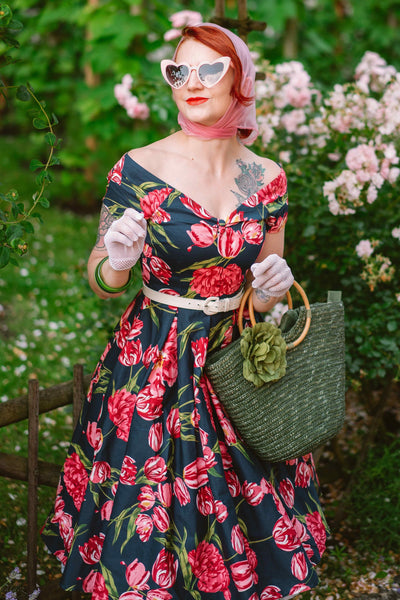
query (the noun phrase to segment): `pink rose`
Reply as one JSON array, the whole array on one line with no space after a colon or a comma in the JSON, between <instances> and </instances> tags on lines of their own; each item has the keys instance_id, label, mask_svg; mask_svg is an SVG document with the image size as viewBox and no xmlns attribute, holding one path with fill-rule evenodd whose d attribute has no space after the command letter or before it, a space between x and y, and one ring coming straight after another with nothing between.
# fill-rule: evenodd
<instances>
[{"instance_id":1,"label":"pink rose","mask_svg":"<svg viewBox=\"0 0 400 600\"><path fill-rule=\"evenodd\" d=\"M128 441L129 432L131 423L132 415L133 414L136 402L136 395L129 392L125 389L121 389L116 391L108 400L108 410L110 419L117 427L117 437L124 441Z\"/></svg>"},{"instance_id":2,"label":"pink rose","mask_svg":"<svg viewBox=\"0 0 400 600\"><path fill-rule=\"evenodd\" d=\"M224 563L222 556L216 547L212 544L202 541L195 550L191 550L188 554L188 559L192 569L194 576L198 578L197 584L200 591L211 593L228 590L230 580L229 573Z\"/></svg>"},{"instance_id":3,"label":"pink rose","mask_svg":"<svg viewBox=\"0 0 400 600\"><path fill-rule=\"evenodd\" d=\"M198 293L201 297L206 298L210 296L215 296L219 297L225 295L232 294L238 290L242 283L243 279L241 268L235 264L230 264L226 268L218 266L205 267L197 269L194 273L191 283L191 288Z\"/></svg>"},{"instance_id":4,"label":"pink rose","mask_svg":"<svg viewBox=\"0 0 400 600\"><path fill-rule=\"evenodd\" d=\"M77 453L74 453L66 459L64 466L64 481L68 494L72 497L75 507L80 510L85 494L89 479L86 470Z\"/></svg>"}]
</instances>

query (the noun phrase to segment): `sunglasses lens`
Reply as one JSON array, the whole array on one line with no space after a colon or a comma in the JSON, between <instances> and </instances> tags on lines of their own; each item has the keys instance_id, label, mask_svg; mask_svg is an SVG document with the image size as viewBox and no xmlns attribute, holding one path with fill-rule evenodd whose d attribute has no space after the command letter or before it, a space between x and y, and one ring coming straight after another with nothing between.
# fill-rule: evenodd
<instances>
[{"instance_id":1,"label":"sunglasses lens","mask_svg":"<svg viewBox=\"0 0 400 600\"><path fill-rule=\"evenodd\" d=\"M166 69L166 76L168 81L170 85L176 88L183 86L186 82L188 78L189 74L189 68L185 65L168 65Z\"/></svg>"},{"instance_id":2,"label":"sunglasses lens","mask_svg":"<svg viewBox=\"0 0 400 600\"><path fill-rule=\"evenodd\" d=\"M204 64L200 66L199 71L199 78L202 84L207 87L211 87L217 84L221 78L224 73L224 64L221 62L215 62L211 64Z\"/></svg>"}]
</instances>

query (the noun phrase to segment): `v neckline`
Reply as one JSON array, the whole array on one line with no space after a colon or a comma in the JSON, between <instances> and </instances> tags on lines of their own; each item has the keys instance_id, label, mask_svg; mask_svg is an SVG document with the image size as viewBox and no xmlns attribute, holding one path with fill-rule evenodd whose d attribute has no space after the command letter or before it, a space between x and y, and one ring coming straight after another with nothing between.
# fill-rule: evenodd
<instances>
[{"instance_id":1,"label":"v neckline","mask_svg":"<svg viewBox=\"0 0 400 600\"><path fill-rule=\"evenodd\" d=\"M131 157L128 152L124 155L128 156L131 162L154 179L158 180L161 184L178 192L181 203L183 196L209 216L209 218L219 222L229 223L233 215L238 213L240 208L247 203L252 196L259 193L267 188L282 174L283 169L280 165L280 171L274 178L255 192L251 194L244 200L225 218L219 218L212 214L201 204L174 186L169 184L164 180L150 171Z\"/></svg>"}]
</instances>

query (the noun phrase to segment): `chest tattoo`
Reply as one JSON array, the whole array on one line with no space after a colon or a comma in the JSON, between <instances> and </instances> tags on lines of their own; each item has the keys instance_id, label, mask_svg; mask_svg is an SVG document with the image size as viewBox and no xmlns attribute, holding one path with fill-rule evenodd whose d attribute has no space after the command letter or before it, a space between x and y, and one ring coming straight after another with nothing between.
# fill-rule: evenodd
<instances>
[{"instance_id":1,"label":"chest tattoo","mask_svg":"<svg viewBox=\"0 0 400 600\"><path fill-rule=\"evenodd\" d=\"M235 178L235 182L239 191L231 190L236 197L237 198L238 206L259 190L264 185L264 178L265 168L263 168L261 164L251 163L246 163L239 159L236 162L242 172Z\"/></svg>"}]
</instances>

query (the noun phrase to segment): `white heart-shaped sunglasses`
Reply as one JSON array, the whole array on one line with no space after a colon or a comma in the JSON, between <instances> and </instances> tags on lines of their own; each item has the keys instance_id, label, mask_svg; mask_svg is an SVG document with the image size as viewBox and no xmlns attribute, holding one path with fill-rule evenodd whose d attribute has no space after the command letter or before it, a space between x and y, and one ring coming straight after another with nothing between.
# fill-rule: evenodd
<instances>
[{"instance_id":1,"label":"white heart-shaped sunglasses","mask_svg":"<svg viewBox=\"0 0 400 600\"><path fill-rule=\"evenodd\" d=\"M223 56L212 62L203 62L196 66L192 66L187 63L183 62L179 64L171 60L161 60L161 68L162 74L166 82L173 88L178 89L187 83L192 71L196 71L198 79L204 87L209 88L213 87L221 80L228 70L231 62L230 57Z\"/></svg>"}]
</instances>

